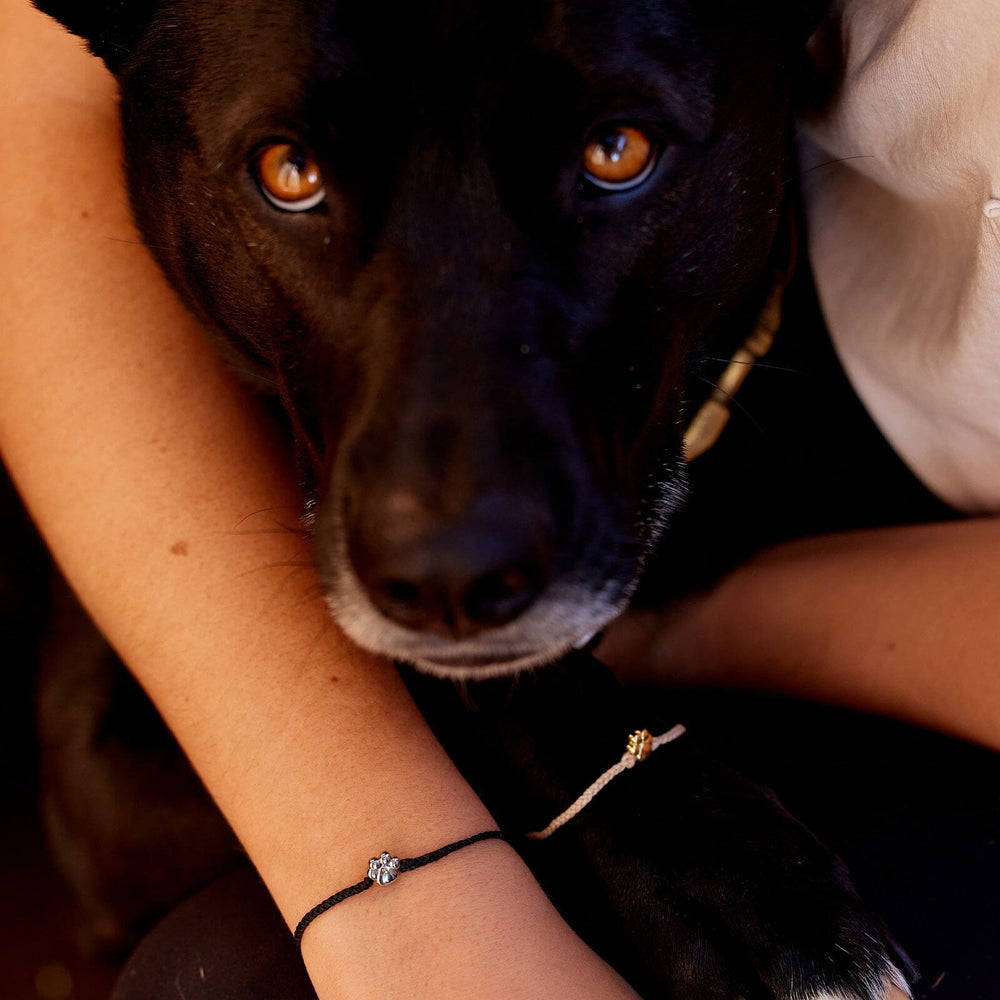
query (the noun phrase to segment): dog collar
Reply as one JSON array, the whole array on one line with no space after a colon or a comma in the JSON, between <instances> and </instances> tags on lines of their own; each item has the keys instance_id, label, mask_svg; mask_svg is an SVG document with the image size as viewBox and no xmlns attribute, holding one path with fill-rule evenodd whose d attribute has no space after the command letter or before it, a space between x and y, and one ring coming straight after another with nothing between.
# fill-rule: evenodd
<instances>
[{"instance_id":1,"label":"dog collar","mask_svg":"<svg viewBox=\"0 0 1000 1000\"><path fill-rule=\"evenodd\" d=\"M704 454L718 441L730 418L730 408L736 394L747 378L757 362L767 354L781 325L783 298L792 274L794 258L794 228L790 238L789 264L778 275L748 337L730 359L707 400L701 405L688 426L683 439L683 459L689 463Z\"/></svg>"}]
</instances>

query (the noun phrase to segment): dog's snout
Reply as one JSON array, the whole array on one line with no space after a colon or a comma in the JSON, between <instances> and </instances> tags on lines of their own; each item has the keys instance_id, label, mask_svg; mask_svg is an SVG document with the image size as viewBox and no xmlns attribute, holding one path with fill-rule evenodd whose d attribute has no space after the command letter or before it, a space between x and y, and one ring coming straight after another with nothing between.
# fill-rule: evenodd
<instances>
[{"instance_id":1,"label":"dog's snout","mask_svg":"<svg viewBox=\"0 0 1000 1000\"><path fill-rule=\"evenodd\" d=\"M467 504L457 515L446 516L433 510L414 493L396 490L380 496L368 496L348 527L349 554L356 573L374 605L389 619L408 629L445 635L452 638L466 638L514 620L532 604L546 586L553 561L552 518L542 505L521 497L496 493L483 496Z\"/></svg>"}]
</instances>

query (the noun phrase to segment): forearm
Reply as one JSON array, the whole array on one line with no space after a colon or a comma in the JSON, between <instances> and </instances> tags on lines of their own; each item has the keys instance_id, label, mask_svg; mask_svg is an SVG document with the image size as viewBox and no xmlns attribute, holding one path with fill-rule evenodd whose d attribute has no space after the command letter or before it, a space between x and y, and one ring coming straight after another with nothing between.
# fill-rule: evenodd
<instances>
[{"instance_id":1,"label":"forearm","mask_svg":"<svg viewBox=\"0 0 1000 1000\"><path fill-rule=\"evenodd\" d=\"M0 205L0 450L58 561L91 614L152 696L257 865L290 926L321 898L363 876L368 857L384 848L410 857L495 825L424 725L391 664L363 654L348 644L327 616L307 541L294 529L300 502L282 443L210 351L201 332L174 299L132 228L124 201L113 85L98 63L19 0L0 0L0 125L17 147L0 160L0 184L10 194ZM352 899L315 922L304 939L306 961L321 997L434 997L633 996L626 986L571 934L509 846L492 841L467 849L403 879L397 887ZM382 948L392 933L395 957L373 961L374 939Z\"/></svg>"},{"instance_id":2,"label":"forearm","mask_svg":"<svg viewBox=\"0 0 1000 1000\"><path fill-rule=\"evenodd\" d=\"M1000 631L996 623L1000 601L1000 519L977 520L869 531L784 543L730 572L711 592L683 604L656 623L651 616L628 627L608 645L607 653L627 671L691 682L770 689L902 718L1000 749Z\"/></svg>"}]
</instances>

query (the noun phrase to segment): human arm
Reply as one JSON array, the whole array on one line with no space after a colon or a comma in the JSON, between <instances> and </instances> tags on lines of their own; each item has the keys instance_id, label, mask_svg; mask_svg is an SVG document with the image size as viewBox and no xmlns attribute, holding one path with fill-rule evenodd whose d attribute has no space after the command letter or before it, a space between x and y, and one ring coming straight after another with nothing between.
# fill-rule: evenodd
<instances>
[{"instance_id":1,"label":"human arm","mask_svg":"<svg viewBox=\"0 0 1000 1000\"><path fill-rule=\"evenodd\" d=\"M61 566L91 614L151 695L242 841L290 925L327 894L359 880L369 856L385 847L412 857L495 824L432 738L389 663L362 654L344 639L327 616L306 539L290 530L301 502L284 450L253 403L214 358L200 331L176 301L134 232L125 202L112 80L78 43L18 0L0 2L0 119L6 151L0 165L0 451ZM317 920L304 938L304 956L320 997L532 997L550 995L623 998L635 995L568 930L510 847L493 841L455 854L404 879L388 894L366 893ZM391 961L370 962L372 934L395 945Z\"/></svg>"},{"instance_id":2,"label":"human arm","mask_svg":"<svg viewBox=\"0 0 1000 1000\"><path fill-rule=\"evenodd\" d=\"M731 570L708 593L692 596L664 614L638 616L612 633L601 652L632 680L668 679L689 683L767 689L893 716L1000 749L1000 630L996 626L1000 600L1000 519L979 518L962 521L837 534L784 543Z\"/></svg>"}]
</instances>

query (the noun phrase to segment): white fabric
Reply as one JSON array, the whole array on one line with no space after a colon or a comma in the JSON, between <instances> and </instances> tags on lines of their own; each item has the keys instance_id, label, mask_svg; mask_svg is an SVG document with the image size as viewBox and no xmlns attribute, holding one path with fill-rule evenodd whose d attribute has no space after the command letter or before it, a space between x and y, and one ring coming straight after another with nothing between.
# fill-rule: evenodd
<instances>
[{"instance_id":1,"label":"white fabric","mask_svg":"<svg viewBox=\"0 0 1000 1000\"><path fill-rule=\"evenodd\" d=\"M846 59L844 85L821 119L803 123L810 249L821 300L838 353L855 388L889 441L912 469L941 498L967 513L1000 511L1000 0L841 0L841 27Z\"/></svg>"}]
</instances>

